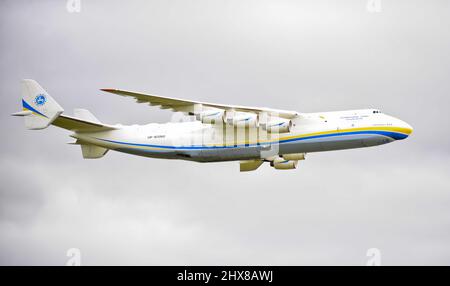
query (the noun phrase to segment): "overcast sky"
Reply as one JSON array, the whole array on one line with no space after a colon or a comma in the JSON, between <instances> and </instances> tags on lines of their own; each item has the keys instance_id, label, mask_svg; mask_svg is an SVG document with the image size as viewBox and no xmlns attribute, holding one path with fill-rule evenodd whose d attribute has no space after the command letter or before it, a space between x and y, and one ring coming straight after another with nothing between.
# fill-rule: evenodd
<instances>
[{"instance_id":1,"label":"overcast sky","mask_svg":"<svg viewBox=\"0 0 450 286\"><path fill-rule=\"evenodd\" d=\"M109 1L81 0L81 13L68 13L65 0L41 1L10 1L0 1L0 92L2 100L0 166L0 265L64 265L68 259L65 252L70 248L80 248L82 264L209 265L235 264L280 265L366 265L368 248L379 248L383 265L413 264L418 265L450 264L450 132L447 125L450 121L450 1L393 1L381 0L381 12L372 13L367 10L367 0L325 1L214 1ZM34 78L71 114L73 108L86 107L104 122L127 124L170 121L171 112L136 104L132 100L100 92L99 88L121 88L189 99L240 105L262 106L306 112L375 108L406 121L414 127L414 133L406 140L371 148L312 154L293 171L277 171L266 165L254 172L240 173L238 162L203 164L191 162L150 159L113 152L98 160L83 160L80 147L64 144L72 141L67 131L53 127L40 131L26 130L22 120L8 115L20 109L20 82L22 78Z\"/></svg>"}]
</instances>

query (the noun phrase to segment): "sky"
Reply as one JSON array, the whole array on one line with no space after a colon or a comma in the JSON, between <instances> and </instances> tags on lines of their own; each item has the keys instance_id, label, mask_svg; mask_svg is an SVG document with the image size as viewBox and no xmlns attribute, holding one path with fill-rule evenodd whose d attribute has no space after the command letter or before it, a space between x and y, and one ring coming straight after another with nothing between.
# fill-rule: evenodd
<instances>
[{"instance_id":1,"label":"sky","mask_svg":"<svg viewBox=\"0 0 450 286\"><path fill-rule=\"evenodd\" d=\"M421 1L417 0L391 1L363 0L327 1L208 0L130 1L82 0L79 12L67 8L67 0L31 1L0 0L0 95L2 100L0 166L0 265L64 265L70 260L69 249L78 249L81 265L367 265L369 249L377 248L381 265L450 265L450 132L448 127L450 98L450 2L443 0ZM404 120L414 127L414 132L408 139L377 147L309 154L296 170L280 171L264 165L255 172L240 173L238 162L206 163L152 159L111 152L99 160L83 160L79 146L68 145L70 132L52 126L42 131L25 130L22 119L9 115L20 110L20 81L24 78L36 79L70 115L74 108L87 108L104 123L141 124L170 121L171 111L135 104L133 100L101 92L99 88L117 88L201 101L312 112L372 108Z\"/></svg>"}]
</instances>

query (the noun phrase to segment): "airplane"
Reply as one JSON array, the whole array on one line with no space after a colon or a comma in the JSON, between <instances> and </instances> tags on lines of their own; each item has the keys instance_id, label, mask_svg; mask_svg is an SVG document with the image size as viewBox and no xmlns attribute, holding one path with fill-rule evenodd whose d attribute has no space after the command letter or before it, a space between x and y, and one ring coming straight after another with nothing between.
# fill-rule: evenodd
<instances>
[{"instance_id":1,"label":"airplane","mask_svg":"<svg viewBox=\"0 0 450 286\"><path fill-rule=\"evenodd\" d=\"M24 117L26 128L33 130L46 129L50 124L73 132L70 136L77 140L69 144L80 145L83 158L90 159L102 158L109 150L153 158L176 159L203 162L240 161L240 172L256 170L266 161L275 169L281 170L296 169L299 161L304 160L307 153L367 147L385 144L407 138L414 129L404 121L383 113L377 109L370 109L309 113L267 108L219 104L165 97L116 89L100 89L107 93L133 98L140 103L180 112L190 119L181 122L155 123L127 126L119 124L114 125L102 123L86 109L74 109L74 116L63 114L64 110L35 80L26 79L21 81L22 104L23 110L11 115Z\"/></svg>"}]
</instances>

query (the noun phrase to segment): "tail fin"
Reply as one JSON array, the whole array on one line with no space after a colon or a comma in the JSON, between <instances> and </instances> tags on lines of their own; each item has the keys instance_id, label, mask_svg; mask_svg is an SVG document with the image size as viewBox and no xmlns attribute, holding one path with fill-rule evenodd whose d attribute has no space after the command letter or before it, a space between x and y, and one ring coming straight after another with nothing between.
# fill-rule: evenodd
<instances>
[{"instance_id":1,"label":"tail fin","mask_svg":"<svg viewBox=\"0 0 450 286\"><path fill-rule=\"evenodd\" d=\"M23 111L11 114L15 116L23 116L25 120L25 126L29 129L43 129L49 126L64 110L36 81L29 79L25 79L21 81L22 97L22 101Z\"/></svg>"}]
</instances>

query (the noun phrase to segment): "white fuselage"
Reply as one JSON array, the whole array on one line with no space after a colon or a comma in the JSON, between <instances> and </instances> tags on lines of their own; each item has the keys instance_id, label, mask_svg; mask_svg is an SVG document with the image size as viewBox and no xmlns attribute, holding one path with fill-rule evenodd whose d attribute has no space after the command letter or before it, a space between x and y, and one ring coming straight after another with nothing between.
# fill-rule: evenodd
<instances>
[{"instance_id":1,"label":"white fuselage","mask_svg":"<svg viewBox=\"0 0 450 286\"><path fill-rule=\"evenodd\" d=\"M75 133L73 137L91 144L113 150L147 157L189 160L203 162L262 159L277 155L326 151L374 146L383 144L406 138L412 131L412 127L405 122L374 109L313 113L302 113L299 117L292 119L293 126L289 133L268 133L257 127L253 128L239 128L222 124L204 124L199 121L173 123L124 126L117 125L118 129L109 131L90 133Z\"/></svg>"}]
</instances>

